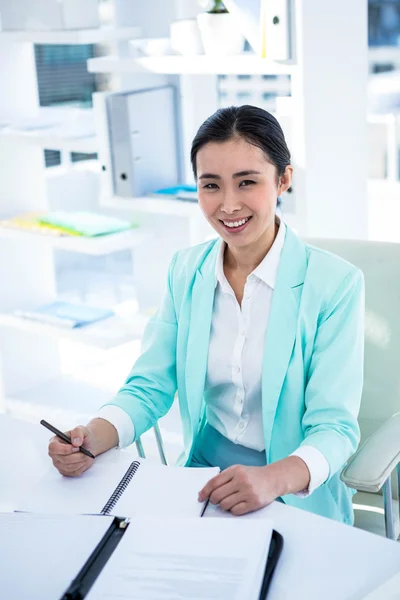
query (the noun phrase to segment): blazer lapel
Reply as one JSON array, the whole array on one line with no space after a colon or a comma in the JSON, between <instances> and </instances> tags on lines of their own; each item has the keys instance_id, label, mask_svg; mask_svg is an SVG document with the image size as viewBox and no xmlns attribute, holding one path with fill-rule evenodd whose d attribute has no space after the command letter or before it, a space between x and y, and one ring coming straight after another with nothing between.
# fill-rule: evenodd
<instances>
[{"instance_id":1,"label":"blazer lapel","mask_svg":"<svg viewBox=\"0 0 400 600\"><path fill-rule=\"evenodd\" d=\"M307 264L305 246L291 230L287 227L285 243L282 252L270 313L265 343L263 361L262 388L263 417L265 444L268 463L270 459L269 455L271 436L277 405L293 349L295 340L301 295Z\"/></svg>"},{"instance_id":2,"label":"blazer lapel","mask_svg":"<svg viewBox=\"0 0 400 600\"><path fill-rule=\"evenodd\" d=\"M207 367L209 342L215 291L215 267L220 241L215 244L203 263L197 271L194 280L191 292L191 306L188 336L185 375L186 393L192 432L192 436L196 434L202 415L204 392L204 386Z\"/></svg>"}]
</instances>

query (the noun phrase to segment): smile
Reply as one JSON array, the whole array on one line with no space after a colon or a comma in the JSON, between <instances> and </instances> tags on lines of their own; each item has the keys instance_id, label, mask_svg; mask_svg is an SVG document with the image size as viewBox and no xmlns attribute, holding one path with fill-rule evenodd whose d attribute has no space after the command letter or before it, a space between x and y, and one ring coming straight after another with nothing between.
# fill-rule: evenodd
<instances>
[{"instance_id":1,"label":"smile","mask_svg":"<svg viewBox=\"0 0 400 600\"><path fill-rule=\"evenodd\" d=\"M246 217L244 218L239 220L233 221L229 221L221 220L221 222L224 226L224 228L229 230L233 232L237 232L241 231L245 228L251 217Z\"/></svg>"}]
</instances>

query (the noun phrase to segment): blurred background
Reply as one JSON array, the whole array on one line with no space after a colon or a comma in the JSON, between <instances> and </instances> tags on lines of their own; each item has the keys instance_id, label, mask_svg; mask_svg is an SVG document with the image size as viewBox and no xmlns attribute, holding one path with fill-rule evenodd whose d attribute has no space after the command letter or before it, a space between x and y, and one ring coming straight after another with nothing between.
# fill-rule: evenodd
<instances>
[{"instance_id":1,"label":"blurred background","mask_svg":"<svg viewBox=\"0 0 400 600\"><path fill-rule=\"evenodd\" d=\"M231 0L221 1L177 0L0 0L0 411L28 421L44 417L61 429L88 420L99 406L119 389L138 355L143 328L159 302L170 258L177 249L209 239L213 234L199 211L189 157L190 143L200 123L220 106L254 104L274 113L284 128L296 172L292 188L281 198L279 210L284 220L303 237L400 241L399 124L400 98L400 0ZM160 425L170 457L179 452L180 428L175 407ZM148 437L148 453L154 452L153 438Z\"/></svg>"}]
</instances>

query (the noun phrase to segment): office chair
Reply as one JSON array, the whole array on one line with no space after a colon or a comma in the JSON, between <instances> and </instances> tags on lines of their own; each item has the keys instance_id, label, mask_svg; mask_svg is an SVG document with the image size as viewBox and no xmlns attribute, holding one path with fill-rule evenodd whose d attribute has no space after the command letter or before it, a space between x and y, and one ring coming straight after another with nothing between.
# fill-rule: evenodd
<instances>
[{"instance_id":1,"label":"office chair","mask_svg":"<svg viewBox=\"0 0 400 600\"><path fill-rule=\"evenodd\" d=\"M155 438L158 452L160 460L163 465L168 465L161 433L158 423L152 428ZM139 457L146 458L146 456L141 438L139 437L135 442L136 447Z\"/></svg>"},{"instance_id":2,"label":"office chair","mask_svg":"<svg viewBox=\"0 0 400 600\"><path fill-rule=\"evenodd\" d=\"M400 244L364 241L318 239L307 239L308 243L341 256L361 269L364 274L366 287L364 384L359 421L361 432L361 443L358 450L350 459L341 474L341 479L351 488L357 490L353 500L355 512L355 526L394 539L399 537L400 440Z\"/></svg>"}]
</instances>

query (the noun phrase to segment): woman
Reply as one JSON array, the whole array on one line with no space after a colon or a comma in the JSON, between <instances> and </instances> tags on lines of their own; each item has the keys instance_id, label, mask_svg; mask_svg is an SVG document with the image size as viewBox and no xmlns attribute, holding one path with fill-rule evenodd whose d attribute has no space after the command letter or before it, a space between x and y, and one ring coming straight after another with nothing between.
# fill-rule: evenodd
<instances>
[{"instance_id":1,"label":"woman","mask_svg":"<svg viewBox=\"0 0 400 600\"><path fill-rule=\"evenodd\" d=\"M283 132L275 118L261 108L245 106L220 109L202 124L192 144L191 158L202 212L220 238L176 253L170 265L167 288L159 310L146 328L142 352L120 392L87 426L72 429L74 448L53 437L48 451L60 473L74 477L90 467L92 460L77 452L81 443L96 455L113 447L129 445L168 411L178 390L185 449L181 464L193 466L218 466L223 470L200 491L200 500L207 498L239 516L282 498L285 503L348 523L353 521L350 490L340 481L340 470L356 449L360 438L357 422L363 380L363 273L344 260L303 243L276 215L277 198L290 187L293 171Z\"/></svg>"}]
</instances>

